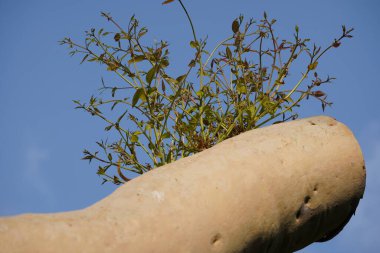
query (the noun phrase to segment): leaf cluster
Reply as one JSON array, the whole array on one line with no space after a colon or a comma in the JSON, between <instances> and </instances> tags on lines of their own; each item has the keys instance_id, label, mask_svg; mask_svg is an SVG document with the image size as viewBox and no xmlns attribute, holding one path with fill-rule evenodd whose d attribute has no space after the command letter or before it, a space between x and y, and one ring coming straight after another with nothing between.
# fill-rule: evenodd
<instances>
[{"instance_id":1,"label":"leaf cluster","mask_svg":"<svg viewBox=\"0 0 380 253\"><path fill-rule=\"evenodd\" d=\"M207 51L207 40L198 40L191 19L181 1L179 1L187 14L195 38L189 43L189 50L193 50L194 55L180 76L172 76L167 69L170 63L168 43L163 40L149 47L143 43L143 37L148 31L146 27L142 27L133 15L125 29L107 13L102 13L103 17L115 26L113 31L91 29L85 33L85 44L79 44L66 37L60 42L71 49L70 55L82 54L82 62L97 62L116 75L123 81L121 86L108 86L102 78L101 92L107 91L109 96L91 97L88 103L74 101L78 108L82 109L106 122L105 131L116 131L118 139L110 143L103 141L97 142L100 151L92 152L85 150L83 159L91 161L95 160L99 162L98 173L104 181L119 184L129 181L134 174L142 174L152 169L204 150L240 133L272 123L284 122L298 117L295 108L300 106L301 101L313 97L321 103L323 109L331 104L320 87L335 78L329 77L322 79L316 72L320 58L330 49L339 47L343 38L351 38L353 29L342 28L342 34L324 49L314 44L309 46L311 40L301 38L298 26L295 27L293 38L288 40L278 38L274 31L275 19L268 19L266 12L261 20L257 21L251 19L245 22L243 15L236 18L231 25L231 35ZM298 80L288 78L292 66L299 58L304 66ZM112 120L103 110L117 110L120 114ZM117 170L113 173L109 172L110 167ZM196 80L190 80L192 76L196 76ZM166 1L162 4L167 4L174 1ZM308 85L303 83L309 78Z\"/></svg>"}]
</instances>

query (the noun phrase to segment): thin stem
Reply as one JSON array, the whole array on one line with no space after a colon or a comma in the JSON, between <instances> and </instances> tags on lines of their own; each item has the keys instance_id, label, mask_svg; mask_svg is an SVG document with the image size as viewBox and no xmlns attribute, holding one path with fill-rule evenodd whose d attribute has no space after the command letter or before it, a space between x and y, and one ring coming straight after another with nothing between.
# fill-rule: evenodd
<instances>
[{"instance_id":1,"label":"thin stem","mask_svg":"<svg viewBox=\"0 0 380 253\"><path fill-rule=\"evenodd\" d=\"M186 15L188 19L191 26L192 31L193 35L195 41L198 41L196 35L195 29L193 24L192 21L192 20L186 8L182 2L181 0L178 0L181 5L181 6L185 12Z\"/></svg>"},{"instance_id":2,"label":"thin stem","mask_svg":"<svg viewBox=\"0 0 380 253\"><path fill-rule=\"evenodd\" d=\"M268 82L268 85L270 88L272 80L275 68L273 67L276 65L277 59L277 52L278 48L276 39L273 33L273 30L271 25L268 21L268 25L269 31L270 32L273 45L273 50L274 54L273 59L271 71Z\"/></svg>"},{"instance_id":3,"label":"thin stem","mask_svg":"<svg viewBox=\"0 0 380 253\"><path fill-rule=\"evenodd\" d=\"M258 128L277 117L285 113L291 109L296 105L299 104L299 103L303 98L307 96L307 94L302 94L299 99L298 99L290 106L286 108L280 112L272 116L266 120L259 124L254 127L257 128Z\"/></svg>"},{"instance_id":4,"label":"thin stem","mask_svg":"<svg viewBox=\"0 0 380 253\"><path fill-rule=\"evenodd\" d=\"M215 54L216 50L226 42L234 38L235 37L230 37L226 39L217 44L217 45L213 50L205 62L203 66L203 68L205 68L213 55Z\"/></svg>"},{"instance_id":5,"label":"thin stem","mask_svg":"<svg viewBox=\"0 0 380 253\"><path fill-rule=\"evenodd\" d=\"M284 98L284 100L288 99L297 89L303 81L307 76L309 72L309 70L307 70L302 76L301 78L293 88Z\"/></svg>"}]
</instances>

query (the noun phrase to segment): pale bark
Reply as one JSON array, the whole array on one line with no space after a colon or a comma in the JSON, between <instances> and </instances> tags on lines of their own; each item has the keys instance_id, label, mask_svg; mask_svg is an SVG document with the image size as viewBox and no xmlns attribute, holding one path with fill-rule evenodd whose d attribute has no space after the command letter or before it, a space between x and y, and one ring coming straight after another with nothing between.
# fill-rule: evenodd
<instances>
[{"instance_id":1,"label":"pale bark","mask_svg":"<svg viewBox=\"0 0 380 253\"><path fill-rule=\"evenodd\" d=\"M85 209L72 212L53 214L29 214L0 219L0 252L55 252L92 252L164 253L241 252L270 253L293 252L316 241L330 239L348 222L364 192L365 184L365 169L361 150L354 136L346 126L328 117L313 117L249 131L227 140L207 150L156 169L137 178L119 188L108 197Z\"/></svg>"}]
</instances>

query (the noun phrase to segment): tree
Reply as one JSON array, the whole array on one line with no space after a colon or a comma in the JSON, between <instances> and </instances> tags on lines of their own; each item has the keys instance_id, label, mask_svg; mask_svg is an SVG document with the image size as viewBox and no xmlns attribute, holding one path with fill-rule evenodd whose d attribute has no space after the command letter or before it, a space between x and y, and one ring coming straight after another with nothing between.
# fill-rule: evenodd
<instances>
[{"instance_id":1,"label":"tree","mask_svg":"<svg viewBox=\"0 0 380 253\"><path fill-rule=\"evenodd\" d=\"M278 39L274 29L276 21L264 13L263 18L257 21L253 19L245 21L243 15L236 18L231 25L232 34L210 50L207 49L207 40L198 38L190 16L182 1L178 0L187 17L193 33L193 39L189 44L189 49L194 51L194 56L179 76L172 76L166 68L170 65L168 44L164 40L147 47L143 42L143 37L148 31L146 27L141 27L136 17L132 16L125 29L108 13L100 14L116 28L112 32L93 28L85 33L85 44L81 45L70 38L65 38L60 42L71 49L70 55L83 54L82 62L97 62L116 74L124 84L119 86L108 86L102 78L101 92L108 91L107 95L103 94L99 97L92 96L87 104L75 100L77 107L107 122L106 131L115 131L119 136L117 140L110 142L102 140L97 143L101 151L93 152L85 149L83 159L100 162L97 172L103 179L103 183L110 182L121 184L130 180L134 174L142 174L152 169L201 151L240 133L266 125L279 123L298 118L296 108L301 106L301 102L312 97L320 102L323 110L332 103L327 101L327 95L321 90L321 86L332 81L332 77L321 78L317 71L318 63L323 55L331 49L339 47L343 39L352 37L353 28L347 29L342 25L342 35L335 39L325 48L315 45L310 46L310 39L302 39L297 25L292 40ZM291 67L296 61L304 62L302 73L297 82L293 83L287 79ZM104 110L116 112L117 116L111 119ZM167 0L162 4L169 4L175 0ZM310 75L312 77L308 84L304 84ZM109 168L115 168L116 172L110 172Z\"/></svg>"}]
</instances>

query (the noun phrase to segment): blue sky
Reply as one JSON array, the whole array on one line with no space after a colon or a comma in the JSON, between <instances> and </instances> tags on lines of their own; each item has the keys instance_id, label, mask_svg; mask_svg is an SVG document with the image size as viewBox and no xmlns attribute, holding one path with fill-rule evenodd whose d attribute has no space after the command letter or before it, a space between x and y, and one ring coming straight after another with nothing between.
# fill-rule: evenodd
<instances>
[{"instance_id":1,"label":"blue sky","mask_svg":"<svg viewBox=\"0 0 380 253\"><path fill-rule=\"evenodd\" d=\"M66 36L81 40L86 29L110 26L99 14L101 10L109 12L122 23L126 24L132 14L136 14L140 21L149 28L151 39L167 39L171 46L171 61L182 67L189 59L188 43L191 38L191 32L184 15L176 2L165 7L159 1L130 1L68 0L64 1L44 0L28 1L0 0L0 116L0 215L10 215L28 212L55 212L83 208L105 197L116 188L110 184L101 186L93 165L80 160L83 149L93 147L94 142L106 136L103 123L74 108L73 99L87 100L101 85L100 79L117 80L95 63L79 65L79 58L69 58L67 49L56 42ZM209 35L209 46L229 35L232 20L240 14L257 19L261 18L265 10L270 17L278 19L277 31L285 35L291 34L298 23L302 35L322 45L328 45L333 37L339 35L342 23L355 28L354 38L324 57L318 66L320 73L329 74L337 78L326 90L334 105L326 110L325 114L335 117L350 127L360 142L366 160L368 172L367 189L356 215L341 234L331 241L323 244L315 244L299 252L305 253L324 252L358 252L375 253L380 246L378 235L380 231L380 222L377 215L380 211L380 201L378 197L380 189L380 113L378 109L380 56L379 44L380 2L375 0L353 1L340 1L322 0L318 1L246 0L236 1L196 0L184 1L193 18L198 34L202 37ZM323 114L318 103L309 103L299 111L301 117Z\"/></svg>"}]
</instances>

